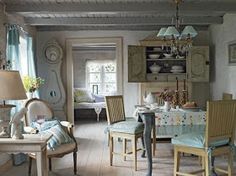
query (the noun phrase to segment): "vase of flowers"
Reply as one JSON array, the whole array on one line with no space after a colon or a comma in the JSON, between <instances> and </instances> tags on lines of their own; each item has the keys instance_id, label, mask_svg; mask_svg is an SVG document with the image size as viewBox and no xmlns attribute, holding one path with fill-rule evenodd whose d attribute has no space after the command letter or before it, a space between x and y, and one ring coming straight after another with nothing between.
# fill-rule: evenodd
<instances>
[{"instance_id":1,"label":"vase of flowers","mask_svg":"<svg viewBox=\"0 0 236 176\"><path fill-rule=\"evenodd\" d=\"M163 106L164 110L165 111L170 111L171 107L171 103L174 95L174 91L172 90L165 89L164 91L160 93L159 97L162 99L163 99L164 103L164 108Z\"/></svg>"},{"instance_id":2,"label":"vase of flowers","mask_svg":"<svg viewBox=\"0 0 236 176\"><path fill-rule=\"evenodd\" d=\"M34 92L39 89L39 88L43 83L44 85L44 79L40 78L41 77L36 77L24 76L23 79L24 89L25 87L26 93L29 99L33 98Z\"/></svg>"}]
</instances>

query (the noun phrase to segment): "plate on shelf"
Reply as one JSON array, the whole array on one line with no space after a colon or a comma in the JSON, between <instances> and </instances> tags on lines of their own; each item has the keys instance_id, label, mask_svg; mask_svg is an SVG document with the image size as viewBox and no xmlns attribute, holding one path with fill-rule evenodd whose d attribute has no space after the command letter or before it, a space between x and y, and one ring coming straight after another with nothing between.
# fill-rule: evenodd
<instances>
[{"instance_id":1,"label":"plate on shelf","mask_svg":"<svg viewBox=\"0 0 236 176\"><path fill-rule=\"evenodd\" d=\"M182 107L181 109L185 111L198 112L201 110L200 107Z\"/></svg>"},{"instance_id":2,"label":"plate on shelf","mask_svg":"<svg viewBox=\"0 0 236 176\"><path fill-rule=\"evenodd\" d=\"M185 71L183 70L169 70L173 73L183 73Z\"/></svg>"}]
</instances>

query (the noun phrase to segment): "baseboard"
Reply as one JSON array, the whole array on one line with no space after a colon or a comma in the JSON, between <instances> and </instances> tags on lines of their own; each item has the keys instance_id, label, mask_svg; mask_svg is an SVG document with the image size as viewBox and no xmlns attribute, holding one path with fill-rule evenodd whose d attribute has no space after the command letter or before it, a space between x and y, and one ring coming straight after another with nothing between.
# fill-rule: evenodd
<instances>
[{"instance_id":1,"label":"baseboard","mask_svg":"<svg viewBox=\"0 0 236 176\"><path fill-rule=\"evenodd\" d=\"M12 166L13 168L12 159L8 160L7 162L0 166L0 173L7 172L5 171L9 170Z\"/></svg>"}]
</instances>

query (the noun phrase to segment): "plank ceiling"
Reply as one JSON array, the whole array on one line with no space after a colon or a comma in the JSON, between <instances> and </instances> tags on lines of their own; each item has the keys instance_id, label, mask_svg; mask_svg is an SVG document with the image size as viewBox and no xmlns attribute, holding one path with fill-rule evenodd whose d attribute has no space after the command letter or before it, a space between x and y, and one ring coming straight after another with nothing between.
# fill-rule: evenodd
<instances>
[{"instance_id":1,"label":"plank ceiling","mask_svg":"<svg viewBox=\"0 0 236 176\"><path fill-rule=\"evenodd\" d=\"M171 0L0 0L0 1L5 7L6 14L17 14L23 16L27 25L36 26L38 30L156 30L163 26L167 26L172 23L175 12L175 3ZM211 24L221 24L223 21L223 15L226 13L236 13L236 0L186 0L180 4L180 10L181 24L186 25L192 25L198 28L206 29Z\"/></svg>"}]
</instances>

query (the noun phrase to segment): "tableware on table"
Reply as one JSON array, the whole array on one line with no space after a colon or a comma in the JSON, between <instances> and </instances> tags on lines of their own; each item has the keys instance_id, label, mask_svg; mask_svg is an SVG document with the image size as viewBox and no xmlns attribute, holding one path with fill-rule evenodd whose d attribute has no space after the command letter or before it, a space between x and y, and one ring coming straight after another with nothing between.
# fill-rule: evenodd
<instances>
[{"instance_id":1,"label":"tableware on table","mask_svg":"<svg viewBox=\"0 0 236 176\"><path fill-rule=\"evenodd\" d=\"M158 59L160 55L161 54L150 54L147 56L151 59Z\"/></svg>"},{"instance_id":2,"label":"tableware on table","mask_svg":"<svg viewBox=\"0 0 236 176\"><path fill-rule=\"evenodd\" d=\"M143 101L147 104L151 104L156 103L156 98L154 94L150 93L145 97L143 97Z\"/></svg>"},{"instance_id":3,"label":"tableware on table","mask_svg":"<svg viewBox=\"0 0 236 176\"><path fill-rule=\"evenodd\" d=\"M155 63L148 68L150 69L152 73L159 73L159 72L161 69L161 67Z\"/></svg>"},{"instance_id":4,"label":"tableware on table","mask_svg":"<svg viewBox=\"0 0 236 176\"><path fill-rule=\"evenodd\" d=\"M196 112L198 112L202 109L199 107L182 107L181 109L185 111Z\"/></svg>"}]
</instances>

